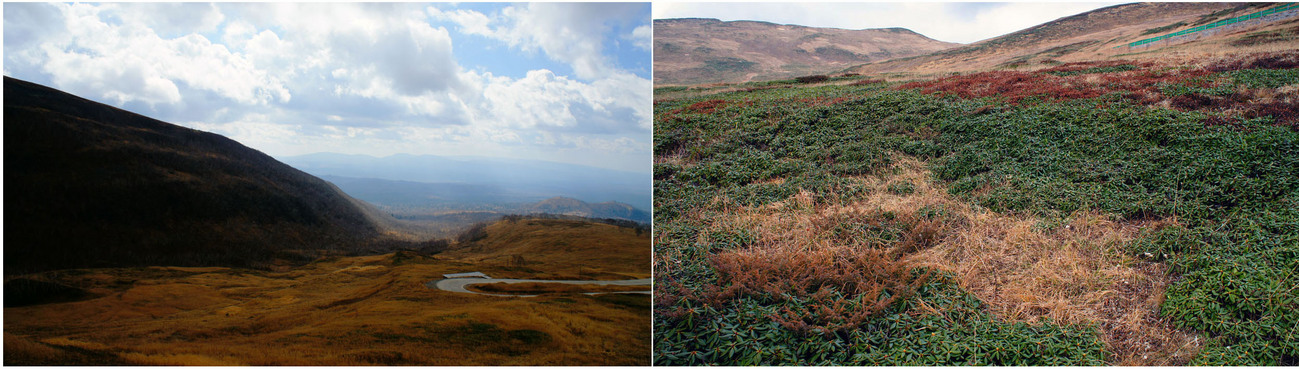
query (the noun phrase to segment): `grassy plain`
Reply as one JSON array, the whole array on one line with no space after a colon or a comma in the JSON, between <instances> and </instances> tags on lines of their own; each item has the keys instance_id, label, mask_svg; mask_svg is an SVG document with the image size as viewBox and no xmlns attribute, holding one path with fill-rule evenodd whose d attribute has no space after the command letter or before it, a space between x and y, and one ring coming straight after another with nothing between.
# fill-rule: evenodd
<instances>
[{"instance_id":1,"label":"grassy plain","mask_svg":"<svg viewBox=\"0 0 1299 369\"><path fill-rule=\"evenodd\" d=\"M1121 61L1067 64L1032 72L999 71L893 84L870 77L806 84L789 81L710 88L668 88L655 93L655 364L1044 365L1293 365L1299 362L1299 344L1292 327L1299 325L1299 203L1298 54L1287 52L1226 57L1189 65Z\"/></svg>"},{"instance_id":2,"label":"grassy plain","mask_svg":"<svg viewBox=\"0 0 1299 369\"><path fill-rule=\"evenodd\" d=\"M621 244L647 255L648 235L636 237L631 230L602 224L583 229L592 237L585 239L579 232L548 232L577 246L569 250L533 250L527 266L541 278L502 261L467 260L463 256L429 255L406 251L376 256L328 257L301 267L278 272L237 268L180 268L180 267L77 269L23 276L86 290L88 299L5 309L4 361L6 365L648 365L650 352L650 297L648 295L595 295L556 293L530 298L495 297L442 291L425 287L426 281L441 279L444 273L480 271L492 276L524 276L544 279L546 275L578 275L567 271L574 257L564 253L608 249L597 241L617 239L624 230L632 241ZM639 265L591 264L587 276L633 275L647 277L648 261ZM488 227L488 241L507 229L532 228L534 234L549 225L550 219L535 223Z\"/></svg>"}]
</instances>

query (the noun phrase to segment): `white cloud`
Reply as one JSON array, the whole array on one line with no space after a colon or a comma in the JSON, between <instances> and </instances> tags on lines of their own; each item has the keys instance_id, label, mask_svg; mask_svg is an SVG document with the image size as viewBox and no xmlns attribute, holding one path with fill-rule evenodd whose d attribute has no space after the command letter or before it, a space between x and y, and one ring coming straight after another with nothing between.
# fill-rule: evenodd
<instances>
[{"instance_id":1,"label":"white cloud","mask_svg":"<svg viewBox=\"0 0 1299 369\"><path fill-rule=\"evenodd\" d=\"M120 4L108 3L100 7L105 10L111 11L125 22L146 25L156 31L167 34L176 34L199 33L215 31L220 24L225 20L224 14L212 3L145 2L141 3Z\"/></svg>"},{"instance_id":2,"label":"white cloud","mask_svg":"<svg viewBox=\"0 0 1299 369\"><path fill-rule=\"evenodd\" d=\"M623 70L603 46L623 39L648 50L648 21L631 17L644 14L644 4L532 4L484 13L400 3L296 4L292 3L169 4L161 6L130 4L5 4L5 73L162 119L222 134L275 156L327 151L381 155L398 153L480 155L543 158L612 167L619 163L636 163L627 169L648 170L631 154L639 143L647 162L651 118L651 81ZM573 67L573 74L536 68L520 78L494 74L488 68L463 69L455 54L458 48L493 48L515 53L536 51ZM463 33L487 36L488 42L456 44L448 27ZM175 14L179 20L151 19L146 13ZM537 143L537 136L554 134L553 144ZM611 35L614 24L627 32ZM644 136L643 140L618 138Z\"/></svg>"},{"instance_id":3,"label":"white cloud","mask_svg":"<svg viewBox=\"0 0 1299 369\"><path fill-rule=\"evenodd\" d=\"M136 21L110 24L102 20L100 12L113 11L115 7L100 8L84 4L56 4L63 14L67 37L42 43L38 48L24 50L28 52L38 50L39 69L51 76L56 87L113 100L119 104L138 101L151 105L180 103L182 96L181 83L187 88L213 92L238 103L254 105L288 101L290 95L280 80L256 69L246 58L230 52L224 45L215 44L196 34L170 39L161 38L150 28Z\"/></svg>"},{"instance_id":4,"label":"white cloud","mask_svg":"<svg viewBox=\"0 0 1299 369\"><path fill-rule=\"evenodd\" d=\"M434 7L428 7L426 10L431 17L438 20L449 21L458 24L460 33L473 34L485 36L491 36L494 32L489 26L492 20L484 14L474 11L465 10L443 11Z\"/></svg>"},{"instance_id":5,"label":"white cloud","mask_svg":"<svg viewBox=\"0 0 1299 369\"><path fill-rule=\"evenodd\" d=\"M577 78L588 80L604 78L619 71L605 54L603 44L614 23L628 23L642 5L631 3L554 3L534 2L522 7L505 7L495 19L473 11L460 10L448 12L430 6L426 11L434 18L452 21L459 25L461 32L494 38L526 51L542 51L553 60L565 63L572 67ZM648 28L630 35L625 37L643 37Z\"/></svg>"},{"instance_id":6,"label":"white cloud","mask_svg":"<svg viewBox=\"0 0 1299 369\"><path fill-rule=\"evenodd\" d=\"M653 38L651 25L641 25L643 26L636 27L631 34L626 38L633 42L633 45L641 49L649 51L652 47L652 40Z\"/></svg>"}]
</instances>

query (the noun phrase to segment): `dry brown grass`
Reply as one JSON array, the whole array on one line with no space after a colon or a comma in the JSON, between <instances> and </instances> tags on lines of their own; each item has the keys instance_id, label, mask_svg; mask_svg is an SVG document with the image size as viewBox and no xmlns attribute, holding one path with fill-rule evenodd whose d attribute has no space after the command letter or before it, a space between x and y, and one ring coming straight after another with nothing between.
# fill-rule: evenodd
<instances>
[{"instance_id":1,"label":"dry brown grass","mask_svg":"<svg viewBox=\"0 0 1299 369\"><path fill-rule=\"evenodd\" d=\"M12 365L100 364L157 365L648 365L650 348L650 297L645 295L560 295L518 299L429 290L424 283L449 273L478 270L493 276L519 272L511 267L470 259L400 253L370 256L329 258L283 272L224 269L129 268L65 271L49 275L60 283L88 290L94 297L88 300L4 309L5 363ZM557 264L532 265L542 274L577 274L569 271L545 269ZM635 266L605 266L611 270L635 271ZM639 274L648 275L648 261ZM649 253L647 240L642 253Z\"/></svg>"},{"instance_id":2,"label":"dry brown grass","mask_svg":"<svg viewBox=\"0 0 1299 369\"><path fill-rule=\"evenodd\" d=\"M761 208L738 208L712 225L715 231L737 228L752 229L761 236L757 246L727 252L739 255L754 254L757 261L787 258L796 253L839 253L845 246L828 231L825 222L860 221L862 215L890 213L900 222L911 224L897 251L906 255L895 263L900 267L922 266L954 273L962 287L977 296L995 314L1011 321L1095 324L1111 350L1116 353L1116 365L1184 365L1200 348L1195 336L1177 330L1157 316L1158 307L1169 281L1162 265L1137 261L1117 248L1134 238L1142 227L1158 227L1176 220L1120 222L1090 211L1073 214L1065 224L1045 228L1037 218L991 212L952 197L943 186L934 184L919 160L897 156L895 173L858 178L871 194L860 201L844 206L814 206L810 194L803 193L785 202ZM917 212L925 207L945 209L948 213L940 222L926 221ZM888 190L889 184L910 182L915 191L903 195Z\"/></svg>"},{"instance_id":3,"label":"dry brown grass","mask_svg":"<svg viewBox=\"0 0 1299 369\"><path fill-rule=\"evenodd\" d=\"M637 279L650 277L650 231L637 235L633 229L597 223L549 219L524 219L516 221L503 221L488 226L486 238L451 250L445 256L484 265L498 266L501 271L489 275L500 278L543 279ZM522 263L517 262L516 257L522 257Z\"/></svg>"}]
</instances>

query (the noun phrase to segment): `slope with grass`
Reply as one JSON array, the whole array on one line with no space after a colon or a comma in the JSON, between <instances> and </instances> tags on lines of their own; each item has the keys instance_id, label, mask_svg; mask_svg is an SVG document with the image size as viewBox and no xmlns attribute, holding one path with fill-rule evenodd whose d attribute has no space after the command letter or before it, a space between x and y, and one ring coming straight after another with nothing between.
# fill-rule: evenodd
<instances>
[{"instance_id":1,"label":"slope with grass","mask_svg":"<svg viewBox=\"0 0 1299 369\"><path fill-rule=\"evenodd\" d=\"M1199 64L1163 64L1141 61L1066 64L1033 72L990 72L903 84L867 79L824 85L770 84L748 89L700 89L689 95L661 88L655 102L655 364L1043 365L1296 365L1299 347L1293 328L1299 319L1299 203L1299 129L1294 122L1299 101L1298 54L1289 52L1222 57Z\"/></svg>"},{"instance_id":2,"label":"slope with grass","mask_svg":"<svg viewBox=\"0 0 1299 369\"><path fill-rule=\"evenodd\" d=\"M650 234L641 229L577 220L524 217L511 217L471 232L475 235L452 247L445 255L481 263L493 263L507 267L510 272L503 274L488 274L498 278L575 280L600 279L637 279L649 277L650 254L646 246L650 240Z\"/></svg>"},{"instance_id":3,"label":"slope with grass","mask_svg":"<svg viewBox=\"0 0 1299 369\"><path fill-rule=\"evenodd\" d=\"M1004 69L1035 69L1052 67L1065 63L1122 59L1131 59L1147 61L1184 62L1191 59L1231 54L1291 50L1299 46L1294 37L1295 20L1291 18L1204 33L1191 42L1159 43L1135 49L1126 47L1128 43L1258 11L1278 5L1274 3L1153 2L1117 5L1059 19L1009 34L925 55L871 63L846 69L850 73L897 76L894 78L923 77Z\"/></svg>"},{"instance_id":4,"label":"slope with grass","mask_svg":"<svg viewBox=\"0 0 1299 369\"><path fill-rule=\"evenodd\" d=\"M485 241L503 239L495 234L562 238L572 249L533 250L523 265L459 250L455 255L404 251L383 255L324 258L283 272L221 267L160 267L77 269L39 273L22 277L77 289L85 295L73 301L5 308L4 365L648 365L650 348L650 296L642 294L583 295L586 290L531 286L540 296L522 299L459 293L427 288L423 284L447 274L478 270L489 275L547 279L577 274L588 278L613 274L648 277L649 239L630 230L603 229L609 225L552 224L561 229L545 234L543 224L523 221L488 226ZM564 253L594 250L639 251L645 258L588 258ZM583 237L568 230L594 228L599 236ZM634 244L623 249L603 246L605 242L617 245ZM554 244L561 241L542 239L541 243Z\"/></svg>"}]
</instances>

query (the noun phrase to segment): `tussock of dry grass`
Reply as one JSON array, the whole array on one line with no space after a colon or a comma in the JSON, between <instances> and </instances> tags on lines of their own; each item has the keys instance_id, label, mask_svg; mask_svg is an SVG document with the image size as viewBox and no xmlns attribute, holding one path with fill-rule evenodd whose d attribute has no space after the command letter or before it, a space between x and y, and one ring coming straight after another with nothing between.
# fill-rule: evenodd
<instances>
[{"instance_id":1,"label":"tussock of dry grass","mask_svg":"<svg viewBox=\"0 0 1299 369\"><path fill-rule=\"evenodd\" d=\"M896 268L927 267L954 273L962 286L985 302L992 312L1006 319L1033 323L1044 319L1063 324L1096 324L1121 365L1176 365L1186 363L1200 347L1194 336L1177 330L1158 317L1157 310L1169 281L1162 265L1140 262L1117 249L1134 238L1142 227L1157 227L1168 221L1119 222L1091 212L1079 212L1058 226L1045 227L1034 217L993 213L953 198L943 187L933 184L922 163L912 158L898 157L892 174L858 178L871 191L863 200L844 206L812 206L811 194L803 193L788 201L761 208L740 208L713 224L713 233L737 227L757 231L758 245L717 255L724 258L751 256L753 260L791 259L794 255L827 255L823 260L841 260L838 253L870 251L844 244L827 231L827 222L861 219L862 214L890 213L900 221L912 224L900 244L912 243L894 252L906 254L892 265ZM948 213L937 222L927 222L916 213L923 208L944 208ZM889 184L910 182L915 190L904 195L888 190Z\"/></svg>"}]
</instances>

